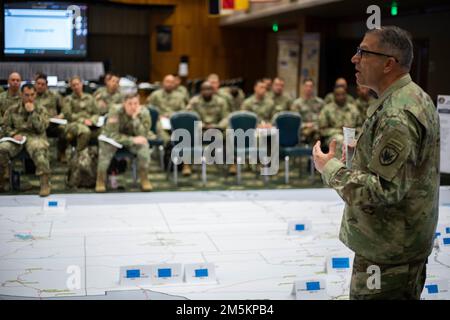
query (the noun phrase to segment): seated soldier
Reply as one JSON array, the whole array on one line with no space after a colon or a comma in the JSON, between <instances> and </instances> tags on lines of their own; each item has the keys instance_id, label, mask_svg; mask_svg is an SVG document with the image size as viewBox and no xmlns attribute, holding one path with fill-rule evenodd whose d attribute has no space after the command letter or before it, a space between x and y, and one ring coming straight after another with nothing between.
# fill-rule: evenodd
<instances>
[{"instance_id":1,"label":"seated soldier","mask_svg":"<svg viewBox=\"0 0 450 320\"><path fill-rule=\"evenodd\" d=\"M137 155L138 163L138 170L140 181L142 191L152 191L152 186L148 178L148 170L150 159L150 151L147 138L149 138L151 123L151 119L148 109L143 107L139 103L139 98L138 94L132 94L125 97L122 107L111 108L107 118L107 122L103 130L104 135L122 145L132 153ZM117 147L107 142L99 141L99 157L97 171L97 180L95 190L97 192L106 192L105 181L108 168L113 157L118 149Z\"/></svg>"},{"instance_id":2,"label":"seated soldier","mask_svg":"<svg viewBox=\"0 0 450 320\"><path fill-rule=\"evenodd\" d=\"M123 100L123 96L119 89L119 79L120 81L119 75L113 73L109 73L105 78L105 87L100 88L95 91L94 95L100 115L106 115L112 105L122 104Z\"/></svg>"},{"instance_id":3,"label":"seated soldier","mask_svg":"<svg viewBox=\"0 0 450 320\"><path fill-rule=\"evenodd\" d=\"M187 109L198 113L202 122L202 128L205 129L215 128L223 130L227 127L227 113L228 108L225 100L220 98L218 95L214 94L213 86L208 81L202 82L200 95L193 97L188 104ZM190 165L184 163L182 171L182 175L191 175Z\"/></svg>"},{"instance_id":4,"label":"seated soldier","mask_svg":"<svg viewBox=\"0 0 450 320\"><path fill-rule=\"evenodd\" d=\"M259 127L271 127L272 111L274 107L274 101L267 96L267 84L265 84L263 80L257 80L254 86L254 94L245 100L244 101L241 108L243 110L254 112L258 117Z\"/></svg>"},{"instance_id":5,"label":"seated soldier","mask_svg":"<svg viewBox=\"0 0 450 320\"><path fill-rule=\"evenodd\" d=\"M5 137L9 137L19 142L25 140L23 144L8 141L0 142L0 191L3 191L4 185L4 173L8 166L9 160L18 155L23 148L27 151L36 167L36 175L40 177L40 190L39 195L43 197L50 195L49 177L50 173L49 158L48 150L49 146L46 135L46 130L49 122L47 112L43 107L35 104L36 90L32 84L24 84L21 89L22 95L22 101L19 103L10 107L6 112L4 116L4 121Z\"/></svg>"},{"instance_id":6,"label":"seated soldier","mask_svg":"<svg viewBox=\"0 0 450 320\"><path fill-rule=\"evenodd\" d=\"M340 159L342 150L342 144L344 139L343 132L343 127L356 128L359 115L357 108L355 105L348 102L346 90L341 86L337 86L334 91L334 97L333 102L325 105L319 115L319 125L321 136L324 140L324 144L327 145L333 140L337 140L336 154L336 158Z\"/></svg>"},{"instance_id":7,"label":"seated soldier","mask_svg":"<svg viewBox=\"0 0 450 320\"><path fill-rule=\"evenodd\" d=\"M47 112L50 119L52 118L61 119L64 117L61 113L62 109L62 97L57 93L52 92L48 89L48 85L47 76L41 73L38 73L35 78L36 98L36 104L41 106L45 108ZM65 151L66 147L65 134L65 125L59 125L50 121L49 127L48 127L46 132L48 137L56 137L58 140L57 144L58 154L58 160L61 162L65 162Z\"/></svg>"},{"instance_id":8,"label":"seated soldier","mask_svg":"<svg viewBox=\"0 0 450 320\"><path fill-rule=\"evenodd\" d=\"M272 90L268 93L268 97L272 99L274 103L273 107L271 111L271 118L273 118L276 113L289 110L292 103L292 99L284 92L285 80L279 77L275 77L272 83Z\"/></svg>"},{"instance_id":9,"label":"seated soldier","mask_svg":"<svg viewBox=\"0 0 450 320\"><path fill-rule=\"evenodd\" d=\"M302 92L300 97L294 101L291 107L291 111L299 112L301 119L301 136L302 142L312 145L320 138L318 123L318 118L321 110L324 104L323 100L317 96L314 95L314 81L311 79L305 79L303 82Z\"/></svg>"},{"instance_id":10,"label":"seated soldier","mask_svg":"<svg viewBox=\"0 0 450 320\"><path fill-rule=\"evenodd\" d=\"M99 112L94 97L90 94L83 92L83 85L80 77L76 76L71 78L69 83L72 90L73 91L71 95L65 97L63 101L63 109L62 113L64 118L68 120L68 124L66 125L65 136L67 141L69 142L76 140L76 151L79 153L88 146L89 141L95 134L94 127L99 118Z\"/></svg>"}]
</instances>

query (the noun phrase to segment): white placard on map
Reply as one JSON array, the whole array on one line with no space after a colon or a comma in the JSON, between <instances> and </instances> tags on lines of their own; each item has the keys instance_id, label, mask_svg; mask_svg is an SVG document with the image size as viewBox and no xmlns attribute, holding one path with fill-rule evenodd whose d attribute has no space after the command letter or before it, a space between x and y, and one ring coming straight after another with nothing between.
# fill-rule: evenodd
<instances>
[{"instance_id":1,"label":"white placard on map","mask_svg":"<svg viewBox=\"0 0 450 320\"><path fill-rule=\"evenodd\" d=\"M217 282L215 270L215 265L211 263L195 263L191 264L184 264L184 278L187 283L215 283Z\"/></svg>"},{"instance_id":2,"label":"white placard on map","mask_svg":"<svg viewBox=\"0 0 450 320\"><path fill-rule=\"evenodd\" d=\"M335 274L350 273L352 269L353 260L350 256L346 255L334 255L336 256L331 256L327 257L326 264L326 272L329 274Z\"/></svg>"},{"instance_id":3,"label":"white placard on map","mask_svg":"<svg viewBox=\"0 0 450 320\"><path fill-rule=\"evenodd\" d=\"M43 208L43 212L50 213L64 213L66 209L66 200L63 198L46 198L44 201Z\"/></svg>"},{"instance_id":4,"label":"white placard on map","mask_svg":"<svg viewBox=\"0 0 450 320\"><path fill-rule=\"evenodd\" d=\"M311 222L308 220L294 220L288 222L288 235L300 235L309 233L311 229Z\"/></svg>"},{"instance_id":5,"label":"white placard on map","mask_svg":"<svg viewBox=\"0 0 450 320\"><path fill-rule=\"evenodd\" d=\"M329 298L327 294L326 287L326 281L322 279L314 279L302 280L298 280L294 282L292 293L296 296L296 300L328 300Z\"/></svg>"},{"instance_id":6,"label":"white placard on map","mask_svg":"<svg viewBox=\"0 0 450 320\"><path fill-rule=\"evenodd\" d=\"M437 110L439 114L440 122L440 171L444 173L450 173L450 111L450 95L438 95L437 102Z\"/></svg>"},{"instance_id":7,"label":"white placard on map","mask_svg":"<svg viewBox=\"0 0 450 320\"><path fill-rule=\"evenodd\" d=\"M440 299L442 294L448 292L448 280L444 279L427 279L422 292L421 299L427 300Z\"/></svg>"},{"instance_id":8,"label":"white placard on map","mask_svg":"<svg viewBox=\"0 0 450 320\"><path fill-rule=\"evenodd\" d=\"M155 285L163 284L180 283L183 281L182 264L178 263L174 263L172 264L162 264L150 265L151 273L151 283Z\"/></svg>"},{"instance_id":9,"label":"white placard on map","mask_svg":"<svg viewBox=\"0 0 450 320\"><path fill-rule=\"evenodd\" d=\"M448 234L441 234L438 239L438 243L439 249L443 251L450 252L450 235Z\"/></svg>"},{"instance_id":10,"label":"white placard on map","mask_svg":"<svg viewBox=\"0 0 450 320\"><path fill-rule=\"evenodd\" d=\"M146 265L132 265L130 266L124 266L120 267L120 277L119 281L120 285L151 285L151 270L150 266Z\"/></svg>"}]
</instances>

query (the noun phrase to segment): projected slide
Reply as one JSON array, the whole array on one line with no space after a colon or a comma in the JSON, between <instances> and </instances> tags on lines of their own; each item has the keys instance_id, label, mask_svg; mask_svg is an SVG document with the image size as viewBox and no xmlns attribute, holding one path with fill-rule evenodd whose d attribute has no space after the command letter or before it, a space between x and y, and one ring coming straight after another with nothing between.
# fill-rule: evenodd
<instances>
[{"instance_id":1,"label":"projected slide","mask_svg":"<svg viewBox=\"0 0 450 320\"><path fill-rule=\"evenodd\" d=\"M16 9L9 10L11 14L5 17L5 50L16 49L36 49L71 50L73 42L72 35L72 16L65 10L22 10Z\"/></svg>"},{"instance_id":2,"label":"projected slide","mask_svg":"<svg viewBox=\"0 0 450 320\"><path fill-rule=\"evenodd\" d=\"M4 8L4 45L3 52L5 56L30 57L85 57L87 52L86 44L88 31L87 24L87 5L56 2L35 3L31 2L6 2Z\"/></svg>"}]
</instances>

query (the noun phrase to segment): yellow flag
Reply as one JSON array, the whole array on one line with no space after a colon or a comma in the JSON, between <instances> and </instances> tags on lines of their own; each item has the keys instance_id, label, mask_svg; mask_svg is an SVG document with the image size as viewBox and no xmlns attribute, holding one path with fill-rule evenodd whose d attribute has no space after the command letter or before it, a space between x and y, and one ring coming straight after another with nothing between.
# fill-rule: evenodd
<instances>
[{"instance_id":1,"label":"yellow flag","mask_svg":"<svg viewBox=\"0 0 450 320\"><path fill-rule=\"evenodd\" d=\"M235 0L235 10L247 10L249 7L249 0Z\"/></svg>"}]
</instances>

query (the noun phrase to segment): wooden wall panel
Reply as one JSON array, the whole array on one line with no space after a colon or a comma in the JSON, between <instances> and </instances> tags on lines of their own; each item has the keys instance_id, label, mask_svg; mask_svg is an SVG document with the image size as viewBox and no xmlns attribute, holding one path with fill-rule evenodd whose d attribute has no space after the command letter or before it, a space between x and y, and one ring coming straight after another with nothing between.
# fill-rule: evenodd
<instances>
[{"instance_id":1,"label":"wooden wall panel","mask_svg":"<svg viewBox=\"0 0 450 320\"><path fill-rule=\"evenodd\" d=\"M246 79L249 90L257 78L264 76L265 70L265 58L266 52L265 48L266 34L257 29L225 28L219 26L219 18L208 17L208 2L201 0L173 0L169 1L147 0L115 0L115 2L134 4L147 4L151 5L172 4L174 9L168 10L163 10L156 7L149 16L151 63L149 72L151 81L160 81L164 75L177 71L180 57L186 54L189 58L189 79L202 78L213 72L218 74L223 79L242 77ZM157 52L156 47L156 28L159 24L172 26L172 52Z\"/></svg>"}]
</instances>

